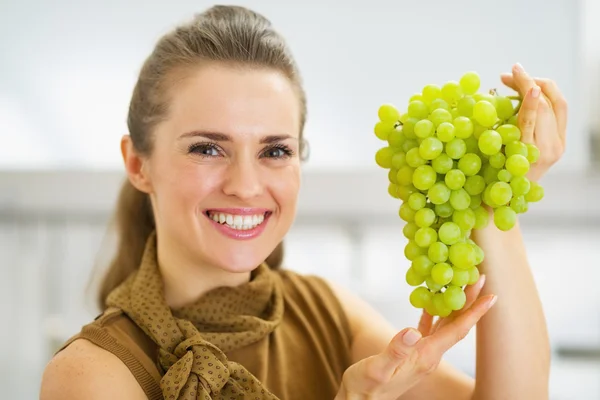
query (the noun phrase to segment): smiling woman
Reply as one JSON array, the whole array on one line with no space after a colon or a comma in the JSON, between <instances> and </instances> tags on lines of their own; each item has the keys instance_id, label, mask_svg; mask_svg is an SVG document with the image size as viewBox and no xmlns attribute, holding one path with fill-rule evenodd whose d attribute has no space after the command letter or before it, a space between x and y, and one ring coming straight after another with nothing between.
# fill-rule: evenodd
<instances>
[{"instance_id":1,"label":"smiling woman","mask_svg":"<svg viewBox=\"0 0 600 400\"><path fill-rule=\"evenodd\" d=\"M548 373L547 334L517 227L509 234L489 228L474 236L487 253L482 268L492 284L483 289L484 275L466 290L466 307L434 323L425 312L418 329L407 328L398 333L361 299L314 276L304 276L282 268L282 242L294 221L301 182L300 165L307 148L303 136L307 106L299 72L289 49L265 17L240 6L215 6L163 37L144 64L131 99L128 121L129 134L122 137L121 151L127 176L114 215L120 243L98 294L102 313L64 344L44 371L41 399L236 399L396 399L545 398ZM560 156L566 118L565 102L552 81L531 79L520 67L502 79L525 96L519 122L526 138L545 141L548 156L535 172L539 177ZM443 354L463 338L497 300L493 292L511 291L479 327L477 369L478 383L441 361ZM527 322L528 332L514 333Z\"/></svg>"}]
</instances>

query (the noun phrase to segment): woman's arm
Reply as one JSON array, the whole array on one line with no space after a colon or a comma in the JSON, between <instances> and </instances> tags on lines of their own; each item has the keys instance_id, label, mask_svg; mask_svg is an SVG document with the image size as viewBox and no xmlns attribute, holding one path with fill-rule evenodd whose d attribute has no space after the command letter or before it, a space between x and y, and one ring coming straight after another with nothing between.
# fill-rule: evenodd
<instances>
[{"instance_id":1,"label":"woman's arm","mask_svg":"<svg viewBox=\"0 0 600 400\"><path fill-rule=\"evenodd\" d=\"M476 386L474 399L547 399L550 358L549 340L544 315L532 274L528 263L520 229L518 223L510 232L499 231L492 221L487 227L479 231L474 231L473 238L485 252L485 259L480 268L481 272L487 275L486 284L482 290L483 294L492 293L499 295L497 303L479 322L477 328Z\"/></svg>"}]
</instances>

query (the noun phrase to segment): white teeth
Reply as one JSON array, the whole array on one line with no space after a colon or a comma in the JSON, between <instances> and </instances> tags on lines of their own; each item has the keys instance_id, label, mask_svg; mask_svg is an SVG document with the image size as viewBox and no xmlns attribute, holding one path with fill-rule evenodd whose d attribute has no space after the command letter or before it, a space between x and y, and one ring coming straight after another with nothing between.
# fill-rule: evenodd
<instances>
[{"instance_id":1,"label":"white teeth","mask_svg":"<svg viewBox=\"0 0 600 400\"><path fill-rule=\"evenodd\" d=\"M241 230L247 230L252 229L261 224L265 220L264 214L246 215L236 215L220 213L209 213L209 217L214 221L221 224L227 224L231 228Z\"/></svg>"}]
</instances>

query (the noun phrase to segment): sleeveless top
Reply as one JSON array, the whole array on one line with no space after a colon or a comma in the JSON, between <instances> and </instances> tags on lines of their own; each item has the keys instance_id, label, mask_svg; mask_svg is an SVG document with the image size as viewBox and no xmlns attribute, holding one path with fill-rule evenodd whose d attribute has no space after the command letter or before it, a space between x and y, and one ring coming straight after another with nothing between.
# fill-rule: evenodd
<instances>
[{"instance_id":1,"label":"sleeveless top","mask_svg":"<svg viewBox=\"0 0 600 400\"><path fill-rule=\"evenodd\" d=\"M301 399L333 399L340 387L343 373L351 364L351 335L349 323L340 303L328 284L319 277L299 274L288 270L272 271L279 276L282 282L284 311L281 323L274 331L257 342L225 353L228 359L242 365L250 372L270 391L279 398L288 400ZM60 347L57 353L61 351L76 339L85 339L117 356L129 369L149 399L156 400L164 398L160 386L161 374L158 362L158 346L121 309L109 308Z\"/></svg>"}]
</instances>

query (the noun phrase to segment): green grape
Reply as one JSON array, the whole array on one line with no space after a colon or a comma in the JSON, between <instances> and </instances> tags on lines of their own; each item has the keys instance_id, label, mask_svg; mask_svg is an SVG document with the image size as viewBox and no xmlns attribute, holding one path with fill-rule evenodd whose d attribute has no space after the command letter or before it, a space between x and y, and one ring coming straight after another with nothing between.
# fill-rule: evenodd
<instances>
[{"instance_id":1,"label":"green grape","mask_svg":"<svg viewBox=\"0 0 600 400\"><path fill-rule=\"evenodd\" d=\"M491 130L485 130L481 135L478 142L479 148L482 153L490 156L497 153L501 150L502 146L502 139L498 132Z\"/></svg>"},{"instance_id":2,"label":"green grape","mask_svg":"<svg viewBox=\"0 0 600 400\"><path fill-rule=\"evenodd\" d=\"M437 98L441 98L441 88L437 85L433 84L429 84L424 87L422 91L422 97L424 101L428 104L432 102L433 100Z\"/></svg>"},{"instance_id":3,"label":"green grape","mask_svg":"<svg viewBox=\"0 0 600 400\"><path fill-rule=\"evenodd\" d=\"M472 285L476 283L479 279L480 275L480 273L477 267L473 267L468 271L469 273L469 278L468 285Z\"/></svg>"},{"instance_id":4,"label":"green grape","mask_svg":"<svg viewBox=\"0 0 600 400\"><path fill-rule=\"evenodd\" d=\"M474 196L472 195L477 195L482 193L485 189L486 185L485 181L483 177L479 175L474 175L468 177L465 182L464 187L468 194ZM460 163L459 166L460 168Z\"/></svg>"},{"instance_id":5,"label":"green grape","mask_svg":"<svg viewBox=\"0 0 600 400\"><path fill-rule=\"evenodd\" d=\"M438 314L438 313L433 302L433 295L431 299L428 304L426 304L424 308L427 313L431 316L437 316Z\"/></svg>"},{"instance_id":6,"label":"green grape","mask_svg":"<svg viewBox=\"0 0 600 400\"><path fill-rule=\"evenodd\" d=\"M415 224L420 228L427 227L431 226L435 221L436 216L434 210L428 208L424 208L419 210L415 213L414 220Z\"/></svg>"},{"instance_id":7,"label":"green grape","mask_svg":"<svg viewBox=\"0 0 600 400\"><path fill-rule=\"evenodd\" d=\"M383 147L376 152L375 160L377 164L378 165L383 168L389 168L393 167L391 162L394 154L394 149L393 149L389 147Z\"/></svg>"},{"instance_id":8,"label":"green grape","mask_svg":"<svg viewBox=\"0 0 600 400\"><path fill-rule=\"evenodd\" d=\"M400 122L403 124L405 124L408 120L410 117L408 113L405 113L400 116Z\"/></svg>"},{"instance_id":9,"label":"green grape","mask_svg":"<svg viewBox=\"0 0 600 400\"><path fill-rule=\"evenodd\" d=\"M511 181L512 177L512 176L508 170L504 169L503 169L499 171L497 177L499 181L505 182L507 183Z\"/></svg>"},{"instance_id":10,"label":"green grape","mask_svg":"<svg viewBox=\"0 0 600 400\"><path fill-rule=\"evenodd\" d=\"M503 231L507 231L511 229L515 225L516 221L516 212L511 208L506 206L502 206L494 210L494 222L497 228Z\"/></svg>"},{"instance_id":11,"label":"green grape","mask_svg":"<svg viewBox=\"0 0 600 400\"><path fill-rule=\"evenodd\" d=\"M481 168L482 164L481 158L475 154L471 153L466 153L458 162L458 168L463 172L465 176L473 176L477 174Z\"/></svg>"},{"instance_id":12,"label":"green grape","mask_svg":"<svg viewBox=\"0 0 600 400\"><path fill-rule=\"evenodd\" d=\"M398 170L393 168L389 170L388 175L388 180L392 183L397 184L397 174Z\"/></svg>"},{"instance_id":13,"label":"green grape","mask_svg":"<svg viewBox=\"0 0 600 400\"><path fill-rule=\"evenodd\" d=\"M455 138L455 128L453 124L449 122L444 122L439 125L437 129L436 134L439 140L443 142L448 142Z\"/></svg>"},{"instance_id":14,"label":"green grape","mask_svg":"<svg viewBox=\"0 0 600 400\"><path fill-rule=\"evenodd\" d=\"M512 157L510 156L515 155L519 154L527 158L528 152L527 146L523 143L519 141L513 141L508 143L507 142L505 149L505 154L507 158Z\"/></svg>"},{"instance_id":15,"label":"green grape","mask_svg":"<svg viewBox=\"0 0 600 400\"><path fill-rule=\"evenodd\" d=\"M460 117L455 118L453 122L454 128L454 133L456 137L462 139L466 139L472 136L474 130L474 126L472 122L469 118L462 116L458 116Z\"/></svg>"},{"instance_id":16,"label":"green grape","mask_svg":"<svg viewBox=\"0 0 600 400\"><path fill-rule=\"evenodd\" d=\"M446 144L446 148L445 151L447 155L453 159L457 160L464 156L466 152L466 145L463 139L455 138Z\"/></svg>"},{"instance_id":17,"label":"green grape","mask_svg":"<svg viewBox=\"0 0 600 400\"><path fill-rule=\"evenodd\" d=\"M459 100L457 105L457 109L460 115L469 118L471 118L473 114L473 110L476 103L475 99L471 96L465 96Z\"/></svg>"},{"instance_id":18,"label":"green grape","mask_svg":"<svg viewBox=\"0 0 600 400\"><path fill-rule=\"evenodd\" d=\"M407 201L409 197L412 193L417 192L417 189L412 185L400 185L402 186L398 186L397 191L399 198L404 201Z\"/></svg>"},{"instance_id":19,"label":"green grape","mask_svg":"<svg viewBox=\"0 0 600 400\"><path fill-rule=\"evenodd\" d=\"M416 168L427 163L427 161L421 157L419 148L416 147L411 149L406 153L406 162L410 167L415 168Z\"/></svg>"},{"instance_id":20,"label":"green grape","mask_svg":"<svg viewBox=\"0 0 600 400\"><path fill-rule=\"evenodd\" d=\"M403 202L399 209L399 215L401 219L407 222L414 222L415 210L411 209L407 202Z\"/></svg>"},{"instance_id":21,"label":"green grape","mask_svg":"<svg viewBox=\"0 0 600 400\"><path fill-rule=\"evenodd\" d=\"M439 216L443 218L448 218L453 215L454 210L448 201L444 203L435 205L435 213Z\"/></svg>"},{"instance_id":22,"label":"green grape","mask_svg":"<svg viewBox=\"0 0 600 400\"><path fill-rule=\"evenodd\" d=\"M445 304L452 310L459 310L463 308L466 303L466 296L464 292L461 287L452 285L447 288L443 294Z\"/></svg>"},{"instance_id":23,"label":"green grape","mask_svg":"<svg viewBox=\"0 0 600 400\"><path fill-rule=\"evenodd\" d=\"M416 308L425 308L427 304L429 304L432 300L433 294L426 288L422 286L416 288L412 291L410 295L409 300L412 306Z\"/></svg>"},{"instance_id":24,"label":"green grape","mask_svg":"<svg viewBox=\"0 0 600 400\"><path fill-rule=\"evenodd\" d=\"M426 198L424 194L416 192L418 193L413 193L409 196L408 201L408 203L409 207L415 211L417 211L425 207L426 203Z\"/></svg>"},{"instance_id":25,"label":"green grape","mask_svg":"<svg viewBox=\"0 0 600 400\"><path fill-rule=\"evenodd\" d=\"M408 222L410 223L406 223L403 229L403 235L408 239L414 239L414 236L416 232L419 228L414 222Z\"/></svg>"},{"instance_id":26,"label":"green grape","mask_svg":"<svg viewBox=\"0 0 600 400\"><path fill-rule=\"evenodd\" d=\"M482 175L484 179L486 184L488 184L496 181L497 179L498 174L499 170L489 165L485 165L487 166L483 167ZM398 179L399 181L400 183L400 179Z\"/></svg>"},{"instance_id":27,"label":"green grape","mask_svg":"<svg viewBox=\"0 0 600 400\"><path fill-rule=\"evenodd\" d=\"M428 107L423 101L417 100L413 100L415 101L411 101L408 107L408 113L410 117L416 118L420 119L427 118L429 111Z\"/></svg>"},{"instance_id":28,"label":"green grape","mask_svg":"<svg viewBox=\"0 0 600 400\"><path fill-rule=\"evenodd\" d=\"M541 200L544 196L544 191L543 187L536 182L531 181L530 185L530 189L525 196L525 200L528 202L537 202Z\"/></svg>"},{"instance_id":29,"label":"green grape","mask_svg":"<svg viewBox=\"0 0 600 400\"><path fill-rule=\"evenodd\" d=\"M476 257L475 250L471 244L463 242L459 242L449 247L449 259L452 264L457 267L463 269L468 269L475 265L475 259Z\"/></svg>"},{"instance_id":30,"label":"green grape","mask_svg":"<svg viewBox=\"0 0 600 400\"><path fill-rule=\"evenodd\" d=\"M447 317L452 311L448 305L446 305L444 298L443 293L436 293L433 297L432 301L434 304L437 312L440 317Z\"/></svg>"},{"instance_id":31,"label":"green grape","mask_svg":"<svg viewBox=\"0 0 600 400\"><path fill-rule=\"evenodd\" d=\"M456 243L460 240L461 236L461 232L460 227L456 224L452 222L445 222L440 228L438 234L440 241L448 245L452 245Z\"/></svg>"},{"instance_id":32,"label":"green grape","mask_svg":"<svg viewBox=\"0 0 600 400\"><path fill-rule=\"evenodd\" d=\"M433 228L429 227L421 228L415 233L414 241L421 247L426 248L437 241L437 232Z\"/></svg>"},{"instance_id":33,"label":"green grape","mask_svg":"<svg viewBox=\"0 0 600 400\"><path fill-rule=\"evenodd\" d=\"M413 139L409 139L405 140L400 149L406 153L411 149L414 148L418 148L419 144L417 140Z\"/></svg>"},{"instance_id":34,"label":"green grape","mask_svg":"<svg viewBox=\"0 0 600 400\"><path fill-rule=\"evenodd\" d=\"M419 121L419 122L415 124L414 131L415 134L418 138L423 139L428 137L433 136L435 129L433 124L430 120L426 119L424 119Z\"/></svg>"},{"instance_id":35,"label":"green grape","mask_svg":"<svg viewBox=\"0 0 600 400\"><path fill-rule=\"evenodd\" d=\"M431 112L437 109L446 109L444 110L450 111L450 107L446 101L440 98L439 98L432 101L429 108Z\"/></svg>"},{"instance_id":36,"label":"green grape","mask_svg":"<svg viewBox=\"0 0 600 400\"><path fill-rule=\"evenodd\" d=\"M414 172L412 176L412 182L417 189L422 190L427 190L431 188L436 183L437 175L435 171L431 166L427 165L422 165L417 168Z\"/></svg>"},{"instance_id":37,"label":"green grape","mask_svg":"<svg viewBox=\"0 0 600 400\"><path fill-rule=\"evenodd\" d=\"M396 177L399 185L403 185L405 186L410 185L413 181L413 176L415 169L407 165L402 167L398 170L397 177Z\"/></svg>"},{"instance_id":38,"label":"green grape","mask_svg":"<svg viewBox=\"0 0 600 400\"><path fill-rule=\"evenodd\" d=\"M450 112L449 111L444 109L439 108L434 110L430 114L429 118L434 124L437 128L441 123L446 122L451 122L452 120L452 116Z\"/></svg>"},{"instance_id":39,"label":"green grape","mask_svg":"<svg viewBox=\"0 0 600 400\"><path fill-rule=\"evenodd\" d=\"M445 174L452 169L453 165L453 161L447 154L443 153L439 155L439 156L432 160L432 166L435 172L439 174Z\"/></svg>"},{"instance_id":40,"label":"green grape","mask_svg":"<svg viewBox=\"0 0 600 400\"><path fill-rule=\"evenodd\" d=\"M496 122L497 118L497 113L495 108L493 104L487 101L483 100L477 102L474 107L473 112L473 117L477 123L483 126L487 127L491 127Z\"/></svg>"},{"instance_id":41,"label":"green grape","mask_svg":"<svg viewBox=\"0 0 600 400\"><path fill-rule=\"evenodd\" d=\"M518 115L514 114L507 122L507 124L514 125L514 126L518 126Z\"/></svg>"},{"instance_id":42,"label":"green grape","mask_svg":"<svg viewBox=\"0 0 600 400\"><path fill-rule=\"evenodd\" d=\"M452 217L452 221L459 226L462 231L465 232L470 230L474 228L476 219L475 214L473 210L469 208L462 210L457 210L453 213Z\"/></svg>"},{"instance_id":43,"label":"green grape","mask_svg":"<svg viewBox=\"0 0 600 400\"><path fill-rule=\"evenodd\" d=\"M498 205L504 205L508 203L512 197L512 192L511 188L509 184L505 182L495 182L491 187L490 192L490 196L493 202Z\"/></svg>"},{"instance_id":44,"label":"green grape","mask_svg":"<svg viewBox=\"0 0 600 400\"><path fill-rule=\"evenodd\" d=\"M416 273L412 267L407 270L405 277L406 282L411 286L418 286L424 282L425 281L425 277Z\"/></svg>"},{"instance_id":45,"label":"green grape","mask_svg":"<svg viewBox=\"0 0 600 400\"><path fill-rule=\"evenodd\" d=\"M529 170L530 166L529 162L525 156L519 154L515 154L507 158L506 163L506 169L510 172L512 176L524 176Z\"/></svg>"},{"instance_id":46,"label":"green grape","mask_svg":"<svg viewBox=\"0 0 600 400\"><path fill-rule=\"evenodd\" d=\"M499 126L496 130L500 135L502 139L502 144L506 145L511 142L520 140L521 136L521 133L518 127L513 125L507 124Z\"/></svg>"},{"instance_id":47,"label":"green grape","mask_svg":"<svg viewBox=\"0 0 600 400\"><path fill-rule=\"evenodd\" d=\"M486 227L488 225L489 221L489 215L487 210L483 207L480 207L473 209L475 216L476 219L474 229L482 229Z\"/></svg>"},{"instance_id":48,"label":"green grape","mask_svg":"<svg viewBox=\"0 0 600 400\"><path fill-rule=\"evenodd\" d=\"M514 107L511 100L504 96L496 96L496 102L495 106L497 113L498 119L505 120L511 117L514 113Z\"/></svg>"},{"instance_id":49,"label":"green grape","mask_svg":"<svg viewBox=\"0 0 600 400\"><path fill-rule=\"evenodd\" d=\"M458 268L453 268L453 277L451 283L452 285L461 287L466 285L468 283L469 279L469 271Z\"/></svg>"},{"instance_id":50,"label":"green grape","mask_svg":"<svg viewBox=\"0 0 600 400\"><path fill-rule=\"evenodd\" d=\"M446 202L450 199L451 191L445 184L441 182L436 182L428 191L428 197L433 204L441 204Z\"/></svg>"},{"instance_id":51,"label":"green grape","mask_svg":"<svg viewBox=\"0 0 600 400\"><path fill-rule=\"evenodd\" d=\"M460 116L459 112L457 108L453 108L450 110L453 120Z\"/></svg>"},{"instance_id":52,"label":"green grape","mask_svg":"<svg viewBox=\"0 0 600 400\"><path fill-rule=\"evenodd\" d=\"M474 210L476 208L480 206L482 202L482 198L481 194L476 194L478 195L471 195L471 202L469 207Z\"/></svg>"},{"instance_id":53,"label":"green grape","mask_svg":"<svg viewBox=\"0 0 600 400\"><path fill-rule=\"evenodd\" d=\"M464 210L468 208L470 204L471 198L469 194L462 188L452 191L449 201L452 207L456 210Z\"/></svg>"},{"instance_id":54,"label":"green grape","mask_svg":"<svg viewBox=\"0 0 600 400\"><path fill-rule=\"evenodd\" d=\"M388 186L388 193L394 198L399 198L398 189L398 185L394 184L395 183L390 183Z\"/></svg>"},{"instance_id":55,"label":"green grape","mask_svg":"<svg viewBox=\"0 0 600 400\"><path fill-rule=\"evenodd\" d=\"M412 95L409 100L409 105L410 103L410 102L418 100L421 101L423 101L422 94L420 93L416 93Z\"/></svg>"},{"instance_id":56,"label":"green grape","mask_svg":"<svg viewBox=\"0 0 600 400\"><path fill-rule=\"evenodd\" d=\"M484 132L489 129L485 127L478 124L475 124L474 127L473 137L478 140L483 132Z\"/></svg>"},{"instance_id":57,"label":"green grape","mask_svg":"<svg viewBox=\"0 0 600 400\"><path fill-rule=\"evenodd\" d=\"M423 140L420 145L419 150L421 156L426 160L433 160L441 154L443 150L443 143L438 139L434 137L428 137Z\"/></svg>"},{"instance_id":58,"label":"green grape","mask_svg":"<svg viewBox=\"0 0 600 400\"><path fill-rule=\"evenodd\" d=\"M495 107L496 97L497 96L492 95L488 93L477 93L473 95L473 96L476 101L476 102L485 101L489 102L491 104ZM494 112L495 110L495 108L494 107Z\"/></svg>"},{"instance_id":59,"label":"green grape","mask_svg":"<svg viewBox=\"0 0 600 400\"><path fill-rule=\"evenodd\" d=\"M435 263L441 263L446 261L448 257L448 247L443 243L438 241L430 245L428 249L428 256L431 261Z\"/></svg>"},{"instance_id":60,"label":"green grape","mask_svg":"<svg viewBox=\"0 0 600 400\"><path fill-rule=\"evenodd\" d=\"M397 151L392 157L391 163L393 168L397 170L406 165L406 153L405 153L401 151Z\"/></svg>"},{"instance_id":61,"label":"green grape","mask_svg":"<svg viewBox=\"0 0 600 400\"><path fill-rule=\"evenodd\" d=\"M415 133L414 132L414 126L418 123L419 119L411 117L410 117L403 123L402 130L405 136L410 139L415 139L416 137Z\"/></svg>"},{"instance_id":62,"label":"green grape","mask_svg":"<svg viewBox=\"0 0 600 400\"><path fill-rule=\"evenodd\" d=\"M480 77L475 71L471 71L464 74L461 78L459 82L461 88L464 93L468 95L472 95L476 93L480 86Z\"/></svg>"},{"instance_id":63,"label":"green grape","mask_svg":"<svg viewBox=\"0 0 600 400\"><path fill-rule=\"evenodd\" d=\"M411 266L417 274L424 276L429 276L432 268L435 264L424 254L420 254L412 260ZM423 251L423 249L419 247L419 252Z\"/></svg>"},{"instance_id":64,"label":"green grape","mask_svg":"<svg viewBox=\"0 0 600 400\"><path fill-rule=\"evenodd\" d=\"M516 196L511 199L510 203L510 207L517 213L523 213L527 211L528 209L528 202L526 201L524 196Z\"/></svg>"},{"instance_id":65,"label":"green grape","mask_svg":"<svg viewBox=\"0 0 600 400\"><path fill-rule=\"evenodd\" d=\"M381 140L387 140L389 135L394 129L394 123L390 122L386 122L380 121L376 123L374 128L374 132L377 138Z\"/></svg>"},{"instance_id":66,"label":"green grape","mask_svg":"<svg viewBox=\"0 0 600 400\"><path fill-rule=\"evenodd\" d=\"M473 242L472 244L475 251L476 256L475 259L475 265L479 265L484 259L484 253L482 249L477 245Z\"/></svg>"},{"instance_id":67,"label":"green grape","mask_svg":"<svg viewBox=\"0 0 600 400\"><path fill-rule=\"evenodd\" d=\"M528 152L527 157L528 161L532 164L536 162L539 159L540 153L539 149L533 144L526 144L526 145Z\"/></svg>"},{"instance_id":68,"label":"green grape","mask_svg":"<svg viewBox=\"0 0 600 400\"><path fill-rule=\"evenodd\" d=\"M410 240L409 241L405 247L404 252L405 257L410 261L411 261L415 260L418 256L421 256L426 254L426 250L417 245L414 241Z\"/></svg>"},{"instance_id":69,"label":"green grape","mask_svg":"<svg viewBox=\"0 0 600 400\"><path fill-rule=\"evenodd\" d=\"M519 176L521 177L515 177L511 179L510 184L514 196L518 196L527 194L529 192L530 188L530 183L529 179L523 176Z\"/></svg>"},{"instance_id":70,"label":"green grape","mask_svg":"<svg viewBox=\"0 0 600 400\"><path fill-rule=\"evenodd\" d=\"M491 189L496 181L494 181L489 184L484 191L482 197L484 203L489 206L493 208L497 207L497 205L493 200L491 197L490 192L491 194Z\"/></svg>"},{"instance_id":71,"label":"green grape","mask_svg":"<svg viewBox=\"0 0 600 400\"><path fill-rule=\"evenodd\" d=\"M494 154L489 157L489 163L492 167L500 169L504 166L506 159L505 155L503 153L499 152Z\"/></svg>"},{"instance_id":72,"label":"green grape","mask_svg":"<svg viewBox=\"0 0 600 400\"><path fill-rule=\"evenodd\" d=\"M454 169L450 171L445 175L445 182L448 187L452 190L457 190L463 187L465 183L466 179L465 175L460 169Z\"/></svg>"},{"instance_id":73,"label":"green grape","mask_svg":"<svg viewBox=\"0 0 600 400\"><path fill-rule=\"evenodd\" d=\"M458 82L453 81L449 81L442 86L442 98L450 104L456 103L462 96L463 94L461 87Z\"/></svg>"},{"instance_id":74,"label":"green grape","mask_svg":"<svg viewBox=\"0 0 600 400\"><path fill-rule=\"evenodd\" d=\"M389 144L390 147L397 149L402 149L403 145L407 139L402 130L392 129L389 133L387 140Z\"/></svg>"},{"instance_id":75,"label":"green grape","mask_svg":"<svg viewBox=\"0 0 600 400\"><path fill-rule=\"evenodd\" d=\"M400 114L394 105L390 104L384 104L379 107L378 112L378 116L381 121L386 122L390 122L394 123L400 119Z\"/></svg>"},{"instance_id":76,"label":"green grape","mask_svg":"<svg viewBox=\"0 0 600 400\"><path fill-rule=\"evenodd\" d=\"M431 271L431 279L436 283L441 285L445 285L449 283L452 279L453 275L453 271L451 265L444 263L439 263L434 265Z\"/></svg>"},{"instance_id":77,"label":"green grape","mask_svg":"<svg viewBox=\"0 0 600 400\"><path fill-rule=\"evenodd\" d=\"M443 285L441 285L435 282L431 277L427 277L425 281L427 287L434 293L440 291L443 287Z\"/></svg>"}]
</instances>

